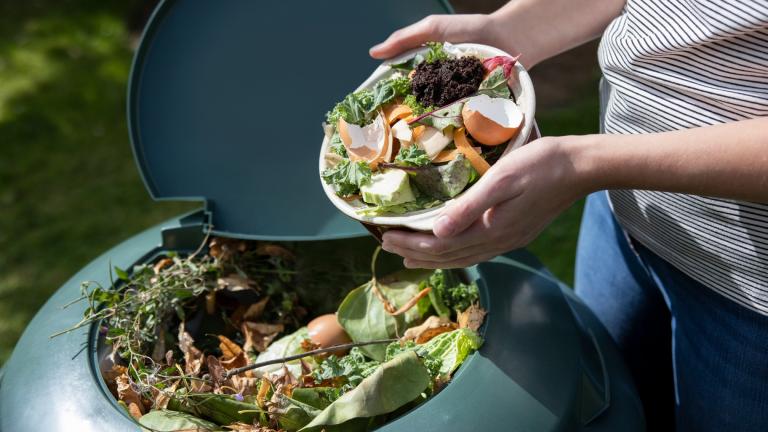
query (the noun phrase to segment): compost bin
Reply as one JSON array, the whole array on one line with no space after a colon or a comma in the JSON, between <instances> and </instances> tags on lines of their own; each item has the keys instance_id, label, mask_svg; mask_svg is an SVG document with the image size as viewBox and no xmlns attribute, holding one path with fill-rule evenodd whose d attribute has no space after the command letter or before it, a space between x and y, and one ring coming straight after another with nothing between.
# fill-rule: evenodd
<instances>
[{"instance_id":1,"label":"compost bin","mask_svg":"<svg viewBox=\"0 0 768 432\"><path fill-rule=\"evenodd\" d=\"M137 163L149 192L157 200L201 200L205 208L149 229L107 251L76 274L50 298L28 326L0 375L0 431L125 431L139 429L106 388L99 369L99 334L97 325L49 338L81 319L86 304L65 305L80 296L80 283L88 279L110 287L109 269L114 265L126 269L170 251L185 253L196 249L209 231L218 236L243 239L328 244L343 252L349 244L375 246L363 228L334 209L322 192L316 167L323 115L328 106L364 78L376 64L365 55L369 46L390 32L429 14L450 11L447 4L429 1L392 1L364 4L353 1L315 2L280 2L181 0L161 2L148 24L133 64L128 99L130 132ZM612 341L593 314L529 254L521 250L463 270L466 279L478 282L482 306L489 312L481 332L486 343L466 360L447 386L433 397L381 427L381 431L551 431L568 430L611 431L645 430L642 409L630 378ZM350 255L360 249L349 246Z\"/></svg>"}]
</instances>

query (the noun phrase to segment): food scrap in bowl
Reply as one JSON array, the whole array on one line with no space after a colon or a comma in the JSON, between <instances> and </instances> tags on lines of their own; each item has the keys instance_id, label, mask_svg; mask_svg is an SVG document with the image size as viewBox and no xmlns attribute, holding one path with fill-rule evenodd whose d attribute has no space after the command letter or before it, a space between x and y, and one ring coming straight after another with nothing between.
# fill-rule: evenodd
<instances>
[{"instance_id":1,"label":"food scrap in bowl","mask_svg":"<svg viewBox=\"0 0 768 432\"><path fill-rule=\"evenodd\" d=\"M356 216L367 217L401 215L434 208L462 193L486 173L523 129L526 119L510 88L510 82L514 82L517 57L503 56L483 56L478 50L468 50L446 43L427 43L428 48L400 63L389 63L389 72L373 83L348 95L327 113L325 127L327 145L321 172L322 181L340 198L353 207Z\"/></svg>"}]
</instances>

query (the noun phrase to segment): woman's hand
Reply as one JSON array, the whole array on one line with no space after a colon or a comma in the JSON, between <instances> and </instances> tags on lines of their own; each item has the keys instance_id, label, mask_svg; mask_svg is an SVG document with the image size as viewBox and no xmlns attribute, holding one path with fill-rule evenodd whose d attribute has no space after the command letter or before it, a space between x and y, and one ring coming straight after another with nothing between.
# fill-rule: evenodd
<instances>
[{"instance_id":1,"label":"woman's hand","mask_svg":"<svg viewBox=\"0 0 768 432\"><path fill-rule=\"evenodd\" d=\"M383 249L402 256L406 267L415 268L447 268L464 267L484 261L508 251L526 246L558 215L578 199L589 193L591 188L584 174L586 170L577 163L573 151L577 146L570 145L569 141L577 141L580 137L547 137L532 142L512 152L498 161L483 177L462 196L445 209L435 222L434 234L393 231L386 232L383 237Z\"/></svg>"},{"instance_id":2,"label":"woman's hand","mask_svg":"<svg viewBox=\"0 0 768 432\"><path fill-rule=\"evenodd\" d=\"M470 42L482 43L497 46L495 25L490 15L476 14L468 15L431 15L414 24L403 28L394 32L383 42L370 49L370 55L375 58L382 59L390 58L410 49L418 47L429 41L445 41L453 43Z\"/></svg>"}]
</instances>

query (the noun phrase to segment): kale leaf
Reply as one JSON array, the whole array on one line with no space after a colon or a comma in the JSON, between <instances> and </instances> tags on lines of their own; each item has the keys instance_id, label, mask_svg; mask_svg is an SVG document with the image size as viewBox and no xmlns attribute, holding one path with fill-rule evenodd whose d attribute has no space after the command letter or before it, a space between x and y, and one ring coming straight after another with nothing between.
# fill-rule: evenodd
<instances>
[{"instance_id":1,"label":"kale leaf","mask_svg":"<svg viewBox=\"0 0 768 432\"><path fill-rule=\"evenodd\" d=\"M443 47L443 43L439 42L427 42L426 45L430 50L426 53L425 60L428 63L432 63L438 60L445 60L449 58L448 54Z\"/></svg>"},{"instance_id":2,"label":"kale leaf","mask_svg":"<svg viewBox=\"0 0 768 432\"><path fill-rule=\"evenodd\" d=\"M400 165L418 167L430 164L431 160L425 151L415 145L411 145L407 147L401 147L395 159L395 163Z\"/></svg>"},{"instance_id":3,"label":"kale leaf","mask_svg":"<svg viewBox=\"0 0 768 432\"><path fill-rule=\"evenodd\" d=\"M407 77L401 76L396 76L377 82L371 90L365 89L349 94L341 102L337 103L331 111L326 114L326 119L329 124L336 125L341 117L348 123L364 126L370 123L374 118L378 109L383 105L390 102L396 98L404 96L410 92L410 81Z\"/></svg>"},{"instance_id":4,"label":"kale leaf","mask_svg":"<svg viewBox=\"0 0 768 432\"><path fill-rule=\"evenodd\" d=\"M321 175L326 184L334 186L337 194L343 197L349 196L358 193L361 186L369 182L371 177L371 170L368 164L363 161L353 162L347 159L343 159L340 163L330 168L325 169Z\"/></svg>"},{"instance_id":5,"label":"kale leaf","mask_svg":"<svg viewBox=\"0 0 768 432\"><path fill-rule=\"evenodd\" d=\"M474 282L469 284L462 283L454 273L448 270L437 269L428 280L422 282L423 287L431 287L430 298L436 311L441 315L446 316L446 310L450 310L463 311L479 299L479 290L477 286Z\"/></svg>"},{"instance_id":6,"label":"kale leaf","mask_svg":"<svg viewBox=\"0 0 768 432\"><path fill-rule=\"evenodd\" d=\"M368 359L358 347L353 347L347 355L340 358L334 355L327 357L312 373L316 384L321 384L330 381L341 385L338 387L341 394L354 388L365 378L371 374L380 363L376 361Z\"/></svg>"}]
</instances>

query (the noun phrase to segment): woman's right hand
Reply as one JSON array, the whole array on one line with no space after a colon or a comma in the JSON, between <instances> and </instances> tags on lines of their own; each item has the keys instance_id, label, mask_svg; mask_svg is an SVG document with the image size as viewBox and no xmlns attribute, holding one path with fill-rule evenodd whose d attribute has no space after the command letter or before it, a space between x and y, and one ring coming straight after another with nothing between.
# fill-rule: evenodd
<instances>
[{"instance_id":1,"label":"woman's right hand","mask_svg":"<svg viewBox=\"0 0 768 432\"><path fill-rule=\"evenodd\" d=\"M453 43L472 42L481 43L494 46L500 46L495 39L496 31L493 16L483 14L465 14L463 15L430 15L416 23L398 30L393 33L383 42L370 49L370 56L379 59L385 59L393 57L410 49L418 47L429 41L449 42Z\"/></svg>"}]
</instances>

